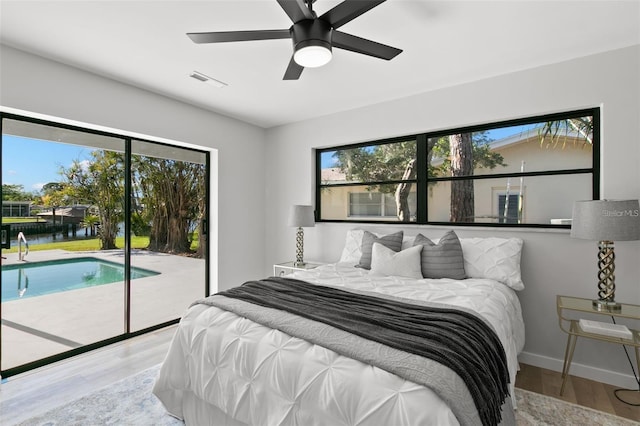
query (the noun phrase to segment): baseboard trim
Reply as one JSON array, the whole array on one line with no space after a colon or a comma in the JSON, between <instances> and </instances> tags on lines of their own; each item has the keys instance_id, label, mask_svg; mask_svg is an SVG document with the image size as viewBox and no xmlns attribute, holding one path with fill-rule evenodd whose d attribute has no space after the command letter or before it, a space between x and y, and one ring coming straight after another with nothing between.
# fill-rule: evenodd
<instances>
[{"instance_id":1,"label":"baseboard trim","mask_svg":"<svg viewBox=\"0 0 640 426\"><path fill-rule=\"evenodd\" d=\"M638 384L632 374L624 374L594 367L573 362L571 366L570 373L572 375L600 382L627 389L638 389ZM522 352L518 357L519 362L537 367L543 368L554 371L561 372L563 365L563 360L540 355L526 352Z\"/></svg>"}]
</instances>

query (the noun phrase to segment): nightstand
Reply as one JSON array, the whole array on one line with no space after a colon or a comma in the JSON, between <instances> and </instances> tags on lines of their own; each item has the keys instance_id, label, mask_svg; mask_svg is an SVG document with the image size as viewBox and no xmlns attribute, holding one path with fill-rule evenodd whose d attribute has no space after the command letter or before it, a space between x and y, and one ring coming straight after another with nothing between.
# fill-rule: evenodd
<instances>
[{"instance_id":1,"label":"nightstand","mask_svg":"<svg viewBox=\"0 0 640 426\"><path fill-rule=\"evenodd\" d=\"M318 263L305 262L301 264L296 262L286 262L273 265L273 272L274 276L282 276L290 274L296 271L300 271L314 269L322 264Z\"/></svg>"},{"instance_id":2,"label":"nightstand","mask_svg":"<svg viewBox=\"0 0 640 426\"><path fill-rule=\"evenodd\" d=\"M601 333L588 332L582 329L579 322L580 318L571 318L566 315L573 312L572 316L576 314L591 314L600 316L597 321L611 323L611 317L618 318L626 318L636 320L640 320L640 305L625 304L621 304L621 309L608 311L598 310L594 308L591 299L580 298L557 295L557 308L559 323L561 330L568 334L567 344L565 351L562 375L563 379L560 395L563 394L578 337L582 337L612 343L631 346L635 348L636 364L640 372L640 331L632 329L628 330L632 333L630 338L617 337Z\"/></svg>"}]
</instances>

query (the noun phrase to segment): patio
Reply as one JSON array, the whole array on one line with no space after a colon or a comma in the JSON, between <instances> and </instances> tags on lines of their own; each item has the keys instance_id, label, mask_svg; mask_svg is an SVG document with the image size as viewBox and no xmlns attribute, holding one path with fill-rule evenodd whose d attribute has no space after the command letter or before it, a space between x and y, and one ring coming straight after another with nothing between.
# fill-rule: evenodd
<instances>
[{"instance_id":1,"label":"patio","mask_svg":"<svg viewBox=\"0 0 640 426\"><path fill-rule=\"evenodd\" d=\"M122 334L124 330L124 283L109 284L10 301L2 303L2 369L10 368L45 357ZM133 250L131 260L132 266L152 270L161 274L132 280L131 291L131 331L139 330L180 317L193 301L204 296L205 260L140 250ZM72 252L61 250L32 251L25 258L25 262L19 262L17 253L6 254L1 265L7 265L83 257L89 257L124 264L123 250ZM2 282L3 287L13 284Z\"/></svg>"}]
</instances>

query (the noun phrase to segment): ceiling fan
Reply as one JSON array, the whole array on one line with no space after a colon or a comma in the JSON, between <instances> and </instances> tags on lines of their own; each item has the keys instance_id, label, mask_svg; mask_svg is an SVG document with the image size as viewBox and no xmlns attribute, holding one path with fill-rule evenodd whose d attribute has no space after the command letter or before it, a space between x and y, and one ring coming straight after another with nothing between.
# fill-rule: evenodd
<instances>
[{"instance_id":1,"label":"ceiling fan","mask_svg":"<svg viewBox=\"0 0 640 426\"><path fill-rule=\"evenodd\" d=\"M294 24L288 29L190 33L186 34L196 43L213 43L292 38L294 52L284 75L283 80L297 80L305 67L318 67L326 64L331 60L333 47L387 60L394 59L402 50L342 32L336 29L347 23L387 0L346 0L326 12L319 17L313 10L313 4L316 0L276 0Z\"/></svg>"}]
</instances>

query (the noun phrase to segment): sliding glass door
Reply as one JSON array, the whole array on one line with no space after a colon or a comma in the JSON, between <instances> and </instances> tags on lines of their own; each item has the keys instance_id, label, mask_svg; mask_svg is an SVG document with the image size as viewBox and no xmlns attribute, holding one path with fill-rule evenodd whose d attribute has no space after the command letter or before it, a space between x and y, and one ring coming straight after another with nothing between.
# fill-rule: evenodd
<instances>
[{"instance_id":1,"label":"sliding glass door","mask_svg":"<svg viewBox=\"0 0 640 426\"><path fill-rule=\"evenodd\" d=\"M205 296L207 289L207 251L208 153L107 133L2 114L2 257L0 353L0 374L4 377L175 322L193 300Z\"/></svg>"},{"instance_id":2,"label":"sliding glass door","mask_svg":"<svg viewBox=\"0 0 640 426\"><path fill-rule=\"evenodd\" d=\"M131 264L131 274L143 273L148 270L159 271L161 275L131 281L131 330L135 331L179 317L194 300L203 297L205 285L205 262L207 251L206 217L207 213L207 174L205 153L176 147L133 140L131 144L131 206L130 210L132 247Z\"/></svg>"}]
</instances>

